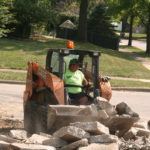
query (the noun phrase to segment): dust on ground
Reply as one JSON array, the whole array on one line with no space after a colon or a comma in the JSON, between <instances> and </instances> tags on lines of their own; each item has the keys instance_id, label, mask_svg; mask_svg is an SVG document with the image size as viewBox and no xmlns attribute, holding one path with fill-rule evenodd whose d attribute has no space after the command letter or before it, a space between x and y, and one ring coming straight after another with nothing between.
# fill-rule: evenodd
<instances>
[{"instance_id":1,"label":"dust on ground","mask_svg":"<svg viewBox=\"0 0 150 150\"><path fill-rule=\"evenodd\" d=\"M11 118L1 118L0 116L0 134L3 134L8 135L10 130L15 129L23 129L24 128L23 123L23 121L19 120L15 120Z\"/></svg>"}]
</instances>

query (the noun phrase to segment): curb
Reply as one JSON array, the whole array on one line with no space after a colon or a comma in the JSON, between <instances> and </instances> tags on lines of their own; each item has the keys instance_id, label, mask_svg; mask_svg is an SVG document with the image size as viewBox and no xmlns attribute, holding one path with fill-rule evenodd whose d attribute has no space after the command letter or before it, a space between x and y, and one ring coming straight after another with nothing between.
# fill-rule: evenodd
<instances>
[{"instance_id":1,"label":"curb","mask_svg":"<svg viewBox=\"0 0 150 150\"><path fill-rule=\"evenodd\" d=\"M145 88L131 87L112 87L112 90L121 91L130 91L143 92L150 92L150 88Z\"/></svg>"},{"instance_id":2,"label":"curb","mask_svg":"<svg viewBox=\"0 0 150 150\"><path fill-rule=\"evenodd\" d=\"M27 83L23 81L19 81L9 80L0 80L0 83L9 84L18 84L25 85Z\"/></svg>"},{"instance_id":3,"label":"curb","mask_svg":"<svg viewBox=\"0 0 150 150\"><path fill-rule=\"evenodd\" d=\"M131 87L112 87L112 90L119 91L130 91L143 92L150 92L150 88L145 88ZM25 81L21 81L7 80L0 80L0 83L9 84L15 84L24 85L27 83Z\"/></svg>"}]
</instances>

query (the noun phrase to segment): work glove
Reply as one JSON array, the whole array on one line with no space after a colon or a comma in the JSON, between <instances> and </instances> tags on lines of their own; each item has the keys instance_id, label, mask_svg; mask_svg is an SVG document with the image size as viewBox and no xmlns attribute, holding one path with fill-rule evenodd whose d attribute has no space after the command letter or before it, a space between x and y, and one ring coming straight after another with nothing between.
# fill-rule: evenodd
<instances>
[{"instance_id":1,"label":"work glove","mask_svg":"<svg viewBox=\"0 0 150 150\"><path fill-rule=\"evenodd\" d=\"M111 78L107 76L103 76L102 79L103 82L108 82Z\"/></svg>"}]
</instances>

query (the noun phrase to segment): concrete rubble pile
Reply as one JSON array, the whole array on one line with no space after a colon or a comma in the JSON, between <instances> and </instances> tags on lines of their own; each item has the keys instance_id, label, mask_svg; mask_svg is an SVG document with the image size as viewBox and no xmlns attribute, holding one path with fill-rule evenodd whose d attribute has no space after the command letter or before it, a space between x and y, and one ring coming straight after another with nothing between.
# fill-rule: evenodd
<instances>
[{"instance_id":1,"label":"concrete rubble pile","mask_svg":"<svg viewBox=\"0 0 150 150\"><path fill-rule=\"evenodd\" d=\"M50 105L48 109L48 119L47 126L49 130L46 134L41 132L34 134L30 135L24 130L10 130L9 135L0 135L0 150L150 150L150 139L149 137L150 133L149 126L147 122L141 122L138 114L132 111L128 105L123 102L115 106L112 105L108 102L103 99L96 102L98 103L87 106L76 106L64 105L66 106L58 105Z\"/></svg>"}]
</instances>

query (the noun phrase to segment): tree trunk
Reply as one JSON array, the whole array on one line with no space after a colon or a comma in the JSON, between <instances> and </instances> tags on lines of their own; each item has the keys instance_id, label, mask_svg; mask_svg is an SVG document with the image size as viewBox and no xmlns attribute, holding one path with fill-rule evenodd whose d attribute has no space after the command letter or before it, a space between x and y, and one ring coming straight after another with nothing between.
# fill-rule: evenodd
<instances>
[{"instance_id":1,"label":"tree trunk","mask_svg":"<svg viewBox=\"0 0 150 150\"><path fill-rule=\"evenodd\" d=\"M128 46L132 46L132 38L133 26L134 18L133 14L130 18L130 22L129 33L129 37Z\"/></svg>"},{"instance_id":2,"label":"tree trunk","mask_svg":"<svg viewBox=\"0 0 150 150\"><path fill-rule=\"evenodd\" d=\"M122 27L120 35L122 39L123 37L124 39L126 27L127 25L127 21L128 17L124 17L122 20Z\"/></svg>"},{"instance_id":3,"label":"tree trunk","mask_svg":"<svg viewBox=\"0 0 150 150\"><path fill-rule=\"evenodd\" d=\"M86 42L87 40L87 12L88 4L88 0L81 0L80 7L79 23L78 34L78 40L81 41Z\"/></svg>"},{"instance_id":4,"label":"tree trunk","mask_svg":"<svg viewBox=\"0 0 150 150\"><path fill-rule=\"evenodd\" d=\"M147 30L147 42L146 53L150 55L150 5L149 3L148 12L149 12L148 17Z\"/></svg>"}]
</instances>

